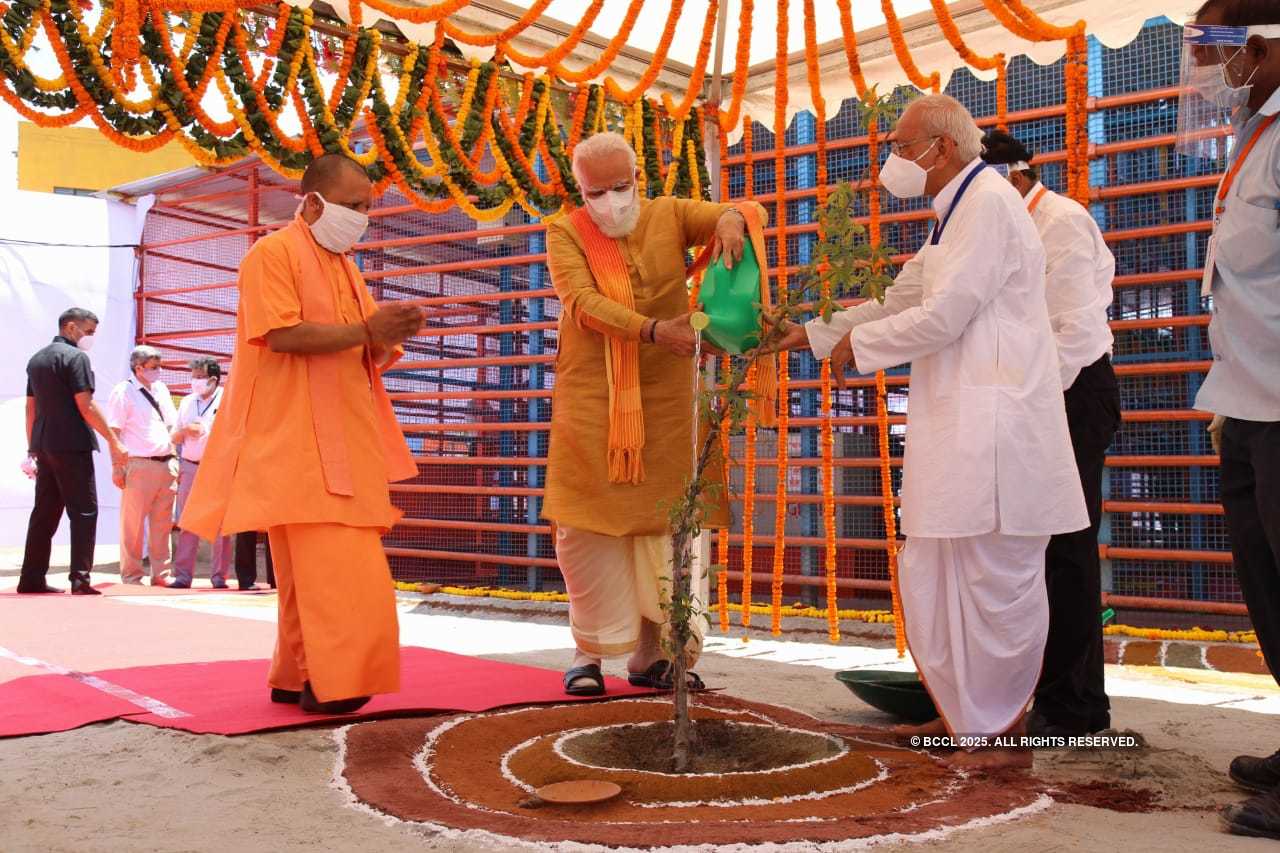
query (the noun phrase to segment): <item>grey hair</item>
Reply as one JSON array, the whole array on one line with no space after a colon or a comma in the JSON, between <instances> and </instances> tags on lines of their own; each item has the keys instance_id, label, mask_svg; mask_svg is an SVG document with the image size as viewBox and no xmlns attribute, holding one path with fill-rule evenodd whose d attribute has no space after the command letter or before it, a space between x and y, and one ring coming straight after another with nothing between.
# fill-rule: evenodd
<instances>
[{"instance_id":1,"label":"grey hair","mask_svg":"<svg viewBox=\"0 0 1280 853\"><path fill-rule=\"evenodd\" d=\"M957 152L962 160L968 162L979 157L982 151L983 132L977 125L971 114L964 105L953 97L943 94L928 94L911 101L910 108L920 111L922 128L928 136L947 136L956 144Z\"/></svg>"},{"instance_id":2,"label":"grey hair","mask_svg":"<svg viewBox=\"0 0 1280 853\"><path fill-rule=\"evenodd\" d=\"M575 179L581 187L582 183L580 167L583 162L611 154L623 153L627 155L630 168L634 171L637 159L635 151L623 136L615 132L600 132L592 135L578 143L573 152L572 168Z\"/></svg>"},{"instance_id":3,"label":"grey hair","mask_svg":"<svg viewBox=\"0 0 1280 853\"><path fill-rule=\"evenodd\" d=\"M161 358L161 354L159 350L148 345L139 345L132 350L130 356L130 368L135 369L140 365L145 363L151 360Z\"/></svg>"}]
</instances>

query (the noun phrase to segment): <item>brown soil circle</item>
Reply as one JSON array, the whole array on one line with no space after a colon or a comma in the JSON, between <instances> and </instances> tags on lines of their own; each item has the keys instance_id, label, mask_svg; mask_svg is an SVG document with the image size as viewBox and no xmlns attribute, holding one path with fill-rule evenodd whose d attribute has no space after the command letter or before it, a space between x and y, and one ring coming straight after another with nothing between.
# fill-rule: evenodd
<instances>
[{"instance_id":1,"label":"brown soil circle","mask_svg":"<svg viewBox=\"0 0 1280 853\"><path fill-rule=\"evenodd\" d=\"M715 694L702 694L690 712L698 721L725 721L801 731L836 739L842 751L830 758L769 770L694 775L586 767L554 749L567 733L667 722L672 709L669 700L633 699L512 709L482 715L388 720L357 724L343 732L341 776L355 800L378 812L458 838L485 843L517 839L544 845L570 842L588 846L581 850L707 845L795 844L797 849L818 843L854 840L863 845L879 836L940 838L959 829L998 823L1038 812L1051 803L1040 784L1025 774L988 778L954 772L930 755L899 746L883 733L846 725L823 723L801 713ZM592 806L549 805L531 796L540 785L572 780L612 781L624 788L620 796Z\"/></svg>"},{"instance_id":2,"label":"brown soil circle","mask_svg":"<svg viewBox=\"0 0 1280 853\"><path fill-rule=\"evenodd\" d=\"M848 748L834 736L765 724L716 719L692 721L694 743L688 774L754 773L814 763L839 756ZM556 749L562 756L591 767L661 773L674 773L674 724L669 721L616 726L570 733L557 742Z\"/></svg>"}]
</instances>

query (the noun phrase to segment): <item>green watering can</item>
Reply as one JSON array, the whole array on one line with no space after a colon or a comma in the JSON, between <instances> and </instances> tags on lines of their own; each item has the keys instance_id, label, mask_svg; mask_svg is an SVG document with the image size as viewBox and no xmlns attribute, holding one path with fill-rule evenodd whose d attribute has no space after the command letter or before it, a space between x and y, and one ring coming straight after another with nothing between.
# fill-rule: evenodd
<instances>
[{"instance_id":1,"label":"green watering can","mask_svg":"<svg viewBox=\"0 0 1280 853\"><path fill-rule=\"evenodd\" d=\"M703 312L708 316L710 322L704 333L709 342L726 353L740 355L759 345L761 334L761 324L758 306L761 302L761 270L750 240L745 240L743 247L743 256L732 270L726 268L723 256L710 265L704 275L700 293Z\"/></svg>"}]
</instances>

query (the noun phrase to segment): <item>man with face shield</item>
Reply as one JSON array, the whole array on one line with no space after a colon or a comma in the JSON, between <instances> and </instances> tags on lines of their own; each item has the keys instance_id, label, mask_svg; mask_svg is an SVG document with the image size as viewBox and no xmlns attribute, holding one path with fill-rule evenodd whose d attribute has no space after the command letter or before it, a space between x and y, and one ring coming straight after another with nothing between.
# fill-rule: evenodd
<instances>
[{"instance_id":1,"label":"man with face shield","mask_svg":"<svg viewBox=\"0 0 1280 853\"><path fill-rule=\"evenodd\" d=\"M987 736L1022 733L1043 660L1049 617L1044 577L1045 551L1050 535L1084 529L1089 522L1068 431L1058 361L1045 295L1045 251L1023 200L1013 187L980 159L982 133L964 106L947 95L926 95L908 105L896 127L880 182L899 199L930 194L937 219L924 246L901 270L882 305L874 301L785 331L785 348L811 348L816 358L828 357L841 388L848 365L865 374L911 362L910 406L901 492L901 522L907 541L900 558L899 586L908 643L917 668L941 715L939 721L906 731ZM953 762L964 767L1030 766L1031 754L1024 750L993 748L958 753Z\"/></svg>"},{"instance_id":2,"label":"man with face shield","mask_svg":"<svg viewBox=\"0 0 1280 853\"><path fill-rule=\"evenodd\" d=\"M637 191L636 155L622 135L601 132L576 145L572 167L586 205L549 226L546 236L551 279L563 307L560 322L544 516L554 522L557 556L570 598L570 621L578 653L564 680L566 692L577 695L603 694L602 658L627 654L632 683L670 687L670 654L662 649L663 602L670 573L671 548L667 510L691 474L694 330L690 327L684 253L692 247L711 243L713 256L726 255L726 267L742 257L746 217L763 224L765 211L754 202L740 207L667 197L644 199ZM694 619L696 638L686 657L691 665L700 651L701 623ZM705 569L693 590L704 607L708 601Z\"/></svg>"},{"instance_id":3,"label":"man with face shield","mask_svg":"<svg viewBox=\"0 0 1280 853\"><path fill-rule=\"evenodd\" d=\"M204 356L192 360L189 364L191 372L191 393L184 398L178 408L176 425L173 435L174 442L179 448L180 468L177 495L176 514L180 518L188 498L223 397L221 365L212 357ZM174 579L169 587L188 588L192 585L200 538L192 532L180 529L174 556ZM234 536L220 536L212 541L210 578L213 588L226 588L228 574L232 565Z\"/></svg>"},{"instance_id":4,"label":"man with face shield","mask_svg":"<svg viewBox=\"0 0 1280 853\"><path fill-rule=\"evenodd\" d=\"M1097 538L1102 512L1102 487L1106 453L1120 424L1120 394L1109 356L1113 340L1106 313L1111 303L1115 261L1089 211L1075 201L1048 190L1041 182L1030 151L1010 134L996 130L983 137L983 160L999 170L1007 170L1008 180L1023 197L1046 250L1046 294L1072 443L1091 522L1087 529L1053 536L1047 549L1045 567L1050 617L1045 659L1028 725L1032 734L1072 736L1096 732L1110 727L1109 701L1105 691L1101 610L1101 570Z\"/></svg>"},{"instance_id":5,"label":"man with face shield","mask_svg":"<svg viewBox=\"0 0 1280 853\"><path fill-rule=\"evenodd\" d=\"M423 318L422 308L404 304L376 305L349 253L365 232L373 188L362 166L344 155L326 154L311 162L301 181L303 200L291 224L257 241L241 263L233 373L179 525L207 540L246 531L267 530L279 585L277 643L268 679L273 702L298 702L305 711L331 713L354 712L374 694L399 690L398 630L393 584L380 536L400 518L389 497L388 482L411 478L417 473L380 375L404 353L400 344L417 333Z\"/></svg>"},{"instance_id":6,"label":"man with face shield","mask_svg":"<svg viewBox=\"0 0 1280 853\"><path fill-rule=\"evenodd\" d=\"M1216 413L1212 429L1220 448L1220 489L1237 578L1268 668L1280 680L1280 122L1280 4L1266 0L1211 0L1198 10L1193 24L1186 26L1183 77L1192 88L1184 91L1180 105L1180 149L1185 153L1202 156L1214 153L1211 145L1228 129L1234 137L1223 178L1214 196L1214 228L1205 252L1202 295L1212 296L1213 311L1208 332L1214 361L1196 397L1197 409ZM1231 779L1260 795L1223 813L1231 832L1280 839L1280 754L1238 757L1230 764Z\"/></svg>"}]
</instances>

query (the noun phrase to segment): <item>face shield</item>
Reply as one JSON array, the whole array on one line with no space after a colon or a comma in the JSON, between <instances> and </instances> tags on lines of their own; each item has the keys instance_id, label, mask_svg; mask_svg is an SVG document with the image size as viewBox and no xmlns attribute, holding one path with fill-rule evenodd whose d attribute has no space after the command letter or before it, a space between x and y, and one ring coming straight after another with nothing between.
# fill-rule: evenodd
<instances>
[{"instance_id":1,"label":"face shield","mask_svg":"<svg viewBox=\"0 0 1280 853\"><path fill-rule=\"evenodd\" d=\"M1263 25L1244 27L1188 24L1184 31L1175 150L1186 156L1216 159L1226 153L1225 137L1230 135L1232 114L1247 104L1256 67L1247 62L1245 49L1249 37L1259 36L1265 39L1280 38L1280 25Z\"/></svg>"}]
</instances>

